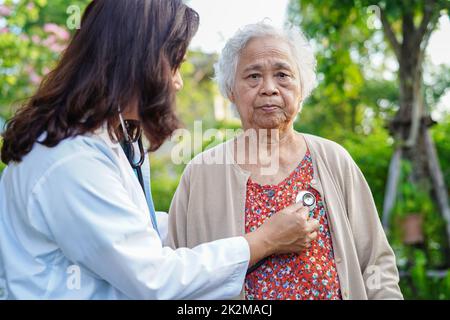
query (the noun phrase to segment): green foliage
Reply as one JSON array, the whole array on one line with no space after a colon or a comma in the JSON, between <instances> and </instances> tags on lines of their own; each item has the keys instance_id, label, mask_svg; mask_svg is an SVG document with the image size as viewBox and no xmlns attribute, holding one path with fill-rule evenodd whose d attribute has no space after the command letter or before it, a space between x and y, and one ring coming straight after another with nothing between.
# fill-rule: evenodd
<instances>
[{"instance_id":1,"label":"green foliage","mask_svg":"<svg viewBox=\"0 0 450 320\"><path fill-rule=\"evenodd\" d=\"M360 134L348 134L346 138L343 138L341 142L351 155L363 173L371 189L379 214L381 214L383 206L384 192L387 178L387 174L389 166L389 162L392 154L392 140L385 129L381 127L376 127L372 133L368 135ZM370 150L367 149L370 145Z\"/></svg>"},{"instance_id":2,"label":"green foliage","mask_svg":"<svg viewBox=\"0 0 450 320\"><path fill-rule=\"evenodd\" d=\"M192 51L188 53L187 61L182 66L181 71L184 81L184 86L177 96L177 105L180 106L177 111L179 117L187 128L192 129L195 120L202 120L202 124L206 128L214 127L215 122L214 115L214 99L218 92L217 88L211 80L213 76L213 65L218 57L214 54L207 54Z\"/></svg>"},{"instance_id":3,"label":"green foliage","mask_svg":"<svg viewBox=\"0 0 450 320\"><path fill-rule=\"evenodd\" d=\"M304 0L291 0L288 12L289 24L300 25L312 42L317 53L319 86L315 91L305 107L305 111L302 116L306 131L320 130L322 136L344 136L350 131L357 133L370 133L373 120L391 120L398 109L399 89L395 73L392 66L397 60L386 41L381 28L374 23L377 19L375 10L382 8L391 23L394 33L400 36L402 25L401 20L404 14L410 14L415 23L422 18L425 0L414 0L406 6L400 1L388 1L350 0L346 1ZM433 69L426 91L428 104L430 111L434 110L436 103L448 87L448 67L440 66ZM439 7L442 15L448 10L450 1L437 1L434 14L439 16ZM375 65L375 59L381 62Z\"/></svg>"},{"instance_id":4,"label":"green foliage","mask_svg":"<svg viewBox=\"0 0 450 320\"><path fill-rule=\"evenodd\" d=\"M415 184L408 180L411 174L412 168L411 163L406 161L402 161L401 166L401 175L399 180L400 184L398 188L398 196L396 204L394 211L398 216L402 216L410 214L415 214L417 213L422 214L430 212L434 209L433 203L426 189Z\"/></svg>"},{"instance_id":5,"label":"green foliage","mask_svg":"<svg viewBox=\"0 0 450 320\"><path fill-rule=\"evenodd\" d=\"M34 93L42 78L55 64L61 52L64 48L70 36L71 31L66 28L66 21L69 16L66 11L70 5L78 5L82 11L89 0L81 0L71 1L69 5L65 0L51 0L51 6L47 0L32 1L28 0L13 1L9 0L0 1L0 5L10 12L4 16L0 16L0 26L5 23L6 27L0 29L0 116L9 118L17 106L22 104Z\"/></svg>"},{"instance_id":6,"label":"green foliage","mask_svg":"<svg viewBox=\"0 0 450 320\"><path fill-rule=\"evenodd\" d=\"M422 251L417 250L413 253L415 253L415 260L414 258L415 263L411 270L411 277L416 286L417 292L419 293L419 297L427 297L430 291L429 284L430 283L427 278L426 271L426 257Z\"/></svg>"},{"instance_id":7,"label":"green foliage","mask_svg":"<svg viewBox=\"0 0 450 320\"><path fill-rule=\"evenodd\" d=\"M429 275L427 258L424 252L416 249L411 251L414 263L410 268L407 276L401 277L400 286L403 294L406 299L433 299L446 300L450 299L450 269L445 272L443 277L439 277L437 275Z\"/></svg>"},{"instance_id":8,"label":"green foliage","mask_svg":"<svg viewBox=\"0 0 450 320\"><path fill-rule=\"evenodd\" d=\"M320 128L320 135L327 136L344 136L349 132L361 132L361 124L365 116L364 111L367 106L362 98L364 89L366 85L362 66L367 65L368 48L365 44L371 33L365 25L365 21L361 17L361 9L353 5L353 1L303 1L294 0L290 1L289 18L290 23L301 26L312 41L317 53L319 86L315 91L305 107L305 111L302 115L304 124L308 124L304 130L308 131L312 128Z\"/></svg>"},{"instance_id":9,"label":"green foliage","mask_svg":"<svg viewBox=\"0 0 450 320\"><path fill-rule=\"evenodd\" d=\"M445 228L445 222L440 215L438 209L434 203L425 187L421 187L408 181L411 173L412 167L409 162L403 161L402 166L400 185L398 191L398 199L393 209L392 226L393 231L391 235L391 241L396 244L400 248L399 255L405 259L412 259L408 252L409 248L402 243L402 232L401 225L407 215L418 214L423 217L423 222L422 229L425 240L424 247L427 260L427 268L441 268L448 265L448 247ZM417 257L412 257L413 260Z\"/></svg>"},{"instance_id":10,"label":"green foliage","mask_svg":"<svg viewBox=\"0 0 450 320\"><path fill-rule=\"evenodd\" d=\"M390 237L390 241L395 251L401 270L410 274L401 281L402 290L406 298L423 299L447 299L450 295L450 289L448 282L450 271L448 271L446 276L441 279L435 276L429 276L430 270L440 270L449 266L449 254L448 242L446 238L446 225L426 189L409 182L408 179L411 173L411 164L403 161L401 174L398 200L393 210L392 224ZM420 249L409 246L402 243L403 235L401 225L405 215L414 214L420 214L423 218L423 222L422 229L425 241Z\"/></svg>"},{"instance_id":11,"label":"green foliage","mask_svg":"<svg viewBox=\"0 0 450 320\"><path fill-rule=\"evenodd\" d=\"M446 185L448 188L450 185L450 132L450 112L442 121L432 128L432 137L435 142L440 164L443 174ZM449 197L450 195L450 189L449 191Z\"/></svg>"},{"instance_id":12,"label":"green foliage","mask_svg":"<svg viewBox=\"0 0 450 320\"><path fill-rule=\"evenodd\" d=\"M152 196L154 200L155 210L167 212L169 211L171 201L178 185L181 174L184 167L183 165L179 166L173 165L168 156L159 156L151 155L150 159L151 161L151 182Z\"/></svg>"}]
</instances>

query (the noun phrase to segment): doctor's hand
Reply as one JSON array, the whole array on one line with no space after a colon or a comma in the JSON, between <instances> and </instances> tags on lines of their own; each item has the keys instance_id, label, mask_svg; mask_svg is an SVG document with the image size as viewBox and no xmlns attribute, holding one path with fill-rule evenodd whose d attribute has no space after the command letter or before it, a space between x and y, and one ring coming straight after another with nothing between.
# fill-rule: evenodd
<instances>
[{"instance_id":1,"label":"doctor's hand","mask_svg":"<svg viewBox=\"0 0 450 320\"><path fill-rule=\"evenodd\" d=\"M314 219L309 219L309 208L300 203L297 203L284 209L270 217L263 225L254 232L248 233L244 236L249 243L251 255L250 260L250 266L262 259L273 254L294 253L300 253L310 246L311 242L317 237L317 232L319 228L319 222Z\"/></svg>"}]
</instances>

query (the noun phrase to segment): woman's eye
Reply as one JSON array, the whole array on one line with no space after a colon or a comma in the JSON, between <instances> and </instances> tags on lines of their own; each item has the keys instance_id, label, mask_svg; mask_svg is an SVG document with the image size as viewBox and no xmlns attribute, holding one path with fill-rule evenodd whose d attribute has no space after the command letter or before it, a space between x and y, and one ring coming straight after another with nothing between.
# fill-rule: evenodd
<instances>
[{"instance_id":1,"label":"woman's eye","mask_svg":"<svg viewBox=\"0 0 450 320\"><path fill-rule=\"evenodd\" d=\"M283 72L279 72L277 75L277 77L282 78L280 79L285 79L289 77L289 75Z\"/></svg>"},{"instance_id":2,"label":"woman's eye","mask_svg":"<svg viewBox=\"0 0 450 320\"><path fill-rule=\"evenodd\" d=\"M251 74L247 77L250 79L255 80L260 78L260 75L258 74Z\"/></svg>"}]
</instances>

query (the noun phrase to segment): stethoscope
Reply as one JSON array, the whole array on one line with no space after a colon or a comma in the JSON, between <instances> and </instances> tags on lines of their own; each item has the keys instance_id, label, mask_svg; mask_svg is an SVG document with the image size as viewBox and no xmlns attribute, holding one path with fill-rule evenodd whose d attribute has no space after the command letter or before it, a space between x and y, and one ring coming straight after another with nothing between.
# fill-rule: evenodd
<instances>
[{"instance_id":1,"label":"stethoscope","mask_svg":"<svg viewBox=\"0 0 450 320\"><path fill-rule=\"evenodd\" d=\"M314 210L316 207L316 202L317 204L316 198L313 193L309 192L310 191L303 190L298 193L296 197L296 203L302 202L305 207L309 207L310 211Z\"/></svg>"},{"instance_id":2,"label":"stethoscope","mask_svg":"<svg viewBox=\"0 0 450 320\"><path fill-rule=\"evenodd\" d=\"M142 141L142 129L138 123L136 129L138 131L135 137L131 137L129 133L131 124L132 122L129 120L124 120L120 112L119 114L119 118L124 137L124 138L121 144L124 152L131 166L136 173L139 182L145 194L145 190L143 176L141 167L145 160L145 153ZM139 160L135 163L135 158L134 143L137 142L140 154Z\"/></svg>"},{"instance_id":3,"label":"stethoscope","mask_svg":"<svg viewBox=\"0 0 450 320\"><path fill-rule=\"evenodd\" d=\"M139 121L135 120L124 120L122 116L119 107L119 118L124 138L120 142L123 150L128 161L131 167L136 174L139 184L140 184L147 202L149 203L149 199L147 199L147 194L145 188L144 180L142 170L142 166L145 160L146 153L145 153L142 140L142 128ZM153 204L152 208L149 206L151 222L155 231L157 232L160 238L162 238L158 228L157 218L155 214ZM135 161L135 149L134 145L137 141L139 151L140 153L138 161Z\"/></svg>"},{"instance_id":4,"label":"stethoscope","mask_svg":"<svg viewBox=\"0 0 450 320\"><path fill-rule=\"evenodd\" d=\"M302 202L305 207L309 207L309 212L313 211L316 207L317 201L315 195L311 192L304 190L302 190L297 194L296 199L296 203ZM269 257L266 257L258 262L248 269L246 275L250 274L262 265Z\"/></svg>"},{"instance_id":5,"label":"stethoscope","mask_svg":"<svg viewBox=\"0 0 450 320\"><path fill-rule=\"evenodd\" d=\"M142 166L145 160L145 153L142 140L142 129L138 120L124 120L120 112L119 113L119 117L124 137L121 142L122 148L129 163L131 167L135 172L144 194L145 197L146 193L142 170ZM150 208L150 215L152 224L158 235L160 235L157 224L156 217ZM137 142L140 155L138 161L135 161L135 148L133 144ZM130 135L130 132L134 132L135 133Z\"/></svg>"}]
</instances>

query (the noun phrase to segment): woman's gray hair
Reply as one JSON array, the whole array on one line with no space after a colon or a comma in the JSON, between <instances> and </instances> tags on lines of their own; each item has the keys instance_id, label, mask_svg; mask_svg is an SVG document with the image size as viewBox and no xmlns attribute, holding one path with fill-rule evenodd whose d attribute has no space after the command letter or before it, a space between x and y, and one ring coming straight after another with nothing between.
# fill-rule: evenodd
<instances>
[{"instance_id":1,"label":"woman's gray hair","mask_svg":"<svg viewBox=\"0 0 450 320\"><path fill-rule=\"evenodd\" d=\"M247 44L254 38L273 37L279 38L285 41L291 48L294 59L298 69L302 91L302 100L306 99L317 85L316 72L315 73L316 61L313 51L308 41L299 28L291 28L282 30L274 27L266 22L260 22L255 24L249 24L238 30L234 36L228 40L220 55L219 60L215 65L215 79L223 96L229 98L233 88L240 54Z\"/></svg>"}]
</instances>

